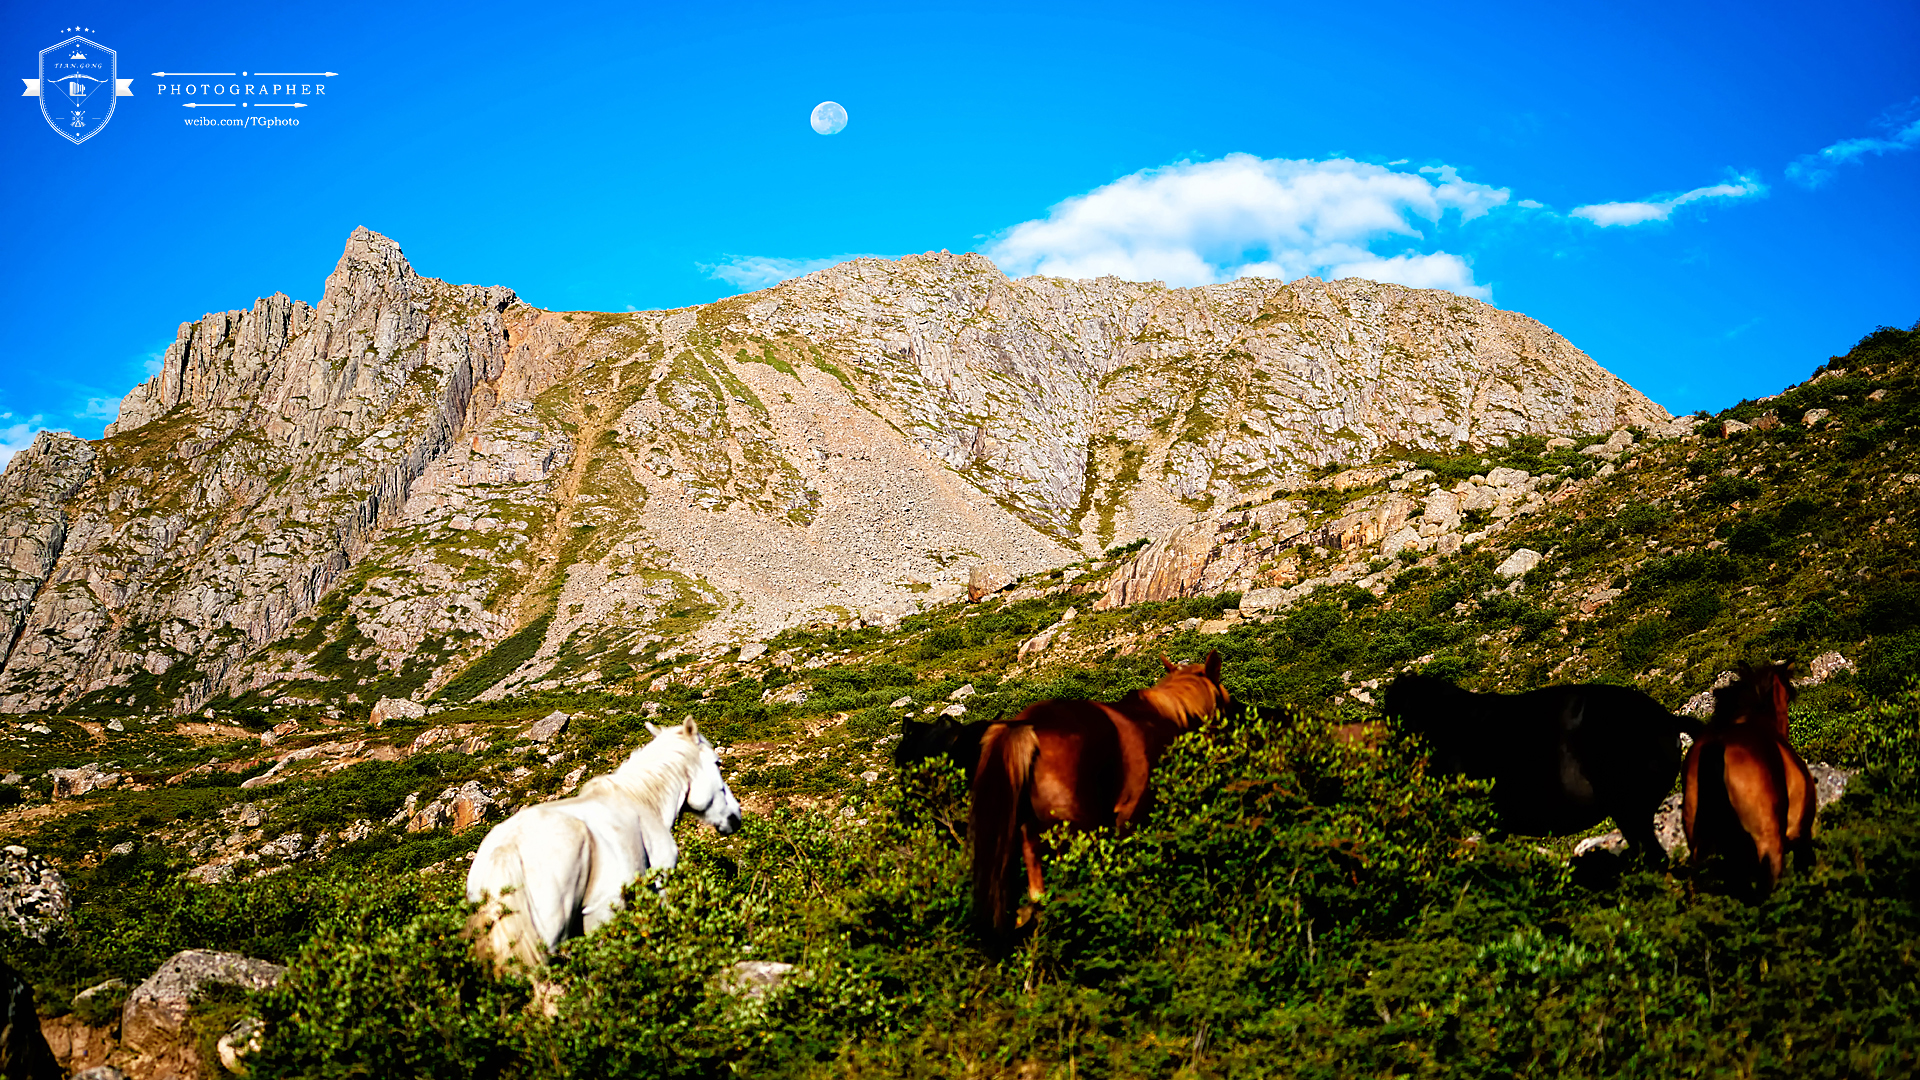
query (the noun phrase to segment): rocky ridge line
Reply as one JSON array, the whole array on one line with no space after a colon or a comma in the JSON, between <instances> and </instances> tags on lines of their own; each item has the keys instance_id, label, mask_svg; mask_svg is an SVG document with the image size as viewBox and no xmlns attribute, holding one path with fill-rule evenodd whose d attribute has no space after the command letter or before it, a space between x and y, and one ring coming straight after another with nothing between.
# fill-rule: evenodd
<instances>
[{"instance_id":1,"label":"rocky ridge line","mask_svg":"<svg viewBox=\"0 0 1920 1080\"><path fill-rule=\"evenodd\" d=\"M1400 448L1490 444L1525 435L1592 434L1666 422L1667 415L1536 321L1448 294L1359 281L1243 281L1191 290L1116 281L1009 280L976 254L857 260L762 292L681 311L610 314L542 312L501 287L455 286L418 275L390 239L357 229L315 308L280 295L183 325L156 378L131 392L102 441L45 434L0 476L0 615L10 632L0 676L0 710L33 711L83 701L126 708L194 709L212 699L285 700L423 696L471 670L464 694L630 679L679 655L751 642L795 621L882 621L963 593L968 567L990 561L1025 575L1133 535L1164 537L1215 507Z\"/></svg>"}]
</instances>

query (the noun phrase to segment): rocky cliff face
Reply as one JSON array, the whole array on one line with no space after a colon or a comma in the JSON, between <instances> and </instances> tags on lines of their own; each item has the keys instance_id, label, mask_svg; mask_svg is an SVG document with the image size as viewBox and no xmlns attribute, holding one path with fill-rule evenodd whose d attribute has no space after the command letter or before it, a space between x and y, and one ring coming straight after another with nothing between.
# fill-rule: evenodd
<instances>
[{"instance_id":1,"label":"rocky cliff face","mask_svg":"<svg viewBox=\"0 0 1920 1080\"><path fill-rule=\"evenodd\" d=\"M615 314L543 312L501 287L456 286L417 275L393 241L364 229L355 231L316 308L279 295L182 326L158 376L133 391L101 441L45 434L0 476L0 709L194 707L212 699L351 698L442 690L457 696L638 677L676 654L751 640L798 620L887 619L960 593L968 566L987 560L1026 573L1135 536L1163 537L1211 509L1263 497L1327 465L1529 435L1590 434L1666 421L1665 413L1538 322L1445 293L1358 281L1244 281L1190 290L1116 281L1008 280L977 254L858 260L755 294L679 311Z\"/></svg>"}]
</instances>

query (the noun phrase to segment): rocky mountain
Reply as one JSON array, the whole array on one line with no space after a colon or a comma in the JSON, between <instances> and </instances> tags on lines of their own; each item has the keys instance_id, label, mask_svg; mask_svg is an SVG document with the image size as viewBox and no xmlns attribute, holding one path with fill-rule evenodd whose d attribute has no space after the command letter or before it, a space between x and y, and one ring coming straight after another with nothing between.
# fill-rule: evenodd
<instances>
[{"instance_id":1,"label":"rocky mountain","mask_svg":"<svg viewBox=\"0 0 1920 1080\"><path fill-rule=\"evenodd\" d=\"M1244 281L1187 290L1115 280L1008 279L977 254L857 260L763 291L685 310L629 313L550 312L525 304L508 288L453 285L417 274L392 240L362 228L353 234L316 307L279 295L182 325L159 374L130 393L101 441L45 433L0 476L0 710L32 712L80 702L102 712L289 700L370 701L381 695L495 696L523 689L634 681L686 655L728 650L800 621L881 622L961 593L971 567L991 562L1017 575L1079 559L1118 540L1154 538L1385 456L1667 425L1667 414L1537 321L1447 293L1354 280Z\"/></svg>"}]
</instances>

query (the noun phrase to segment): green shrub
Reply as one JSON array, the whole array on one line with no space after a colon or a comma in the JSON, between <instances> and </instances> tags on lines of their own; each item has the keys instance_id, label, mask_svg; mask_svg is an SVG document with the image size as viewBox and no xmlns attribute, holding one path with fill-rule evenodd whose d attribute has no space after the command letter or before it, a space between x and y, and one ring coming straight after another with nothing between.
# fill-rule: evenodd
<instances>
[{"instance_id":1,"label":"green shrub","mask_svg":"<svg viewBox=\"0 0 1920 1080\"><path fill-rule=\"evenodd\" d=\"M1640 620L1622 632L1619 640L1618 653L1620 665L1629 670L1638 670L1646 667L1670 638L1673 628L1664 616L1651 616Z\"/></svg>"},{"instance_id":2,"label":"green shrub","mask_svg":"<svg viewBox=\"0 0 1920 1080\"><path fill-rule=\"evenodd\" d=\"M339 885L339 911L319 925L277 987L258 998L268 1037L262 1051L249 1060L250 1075L261 1078L410 1077L496 1077L518 1061L525 1044L523 1013L530 998L528 983L517 978L495 979L488 967L475 959L461 934L470 908L448 890L376 882Z\"/></svg>"},{"instance_id":3,"label":"green shrub","mask_svg":"<svg viewBox=\"0 0 1920 1080\"><path fill-rule=\"evenodd\" d=\"M1711 505L1727 505L1760 495L1763 489L1758 481L1749 477L1720 475L1708 482L1700 497L1702 501Z\"/></svg>"},{"instance_id":4,"label":"green shrub","mask_svg":"<svg viewBox=\"0 0 1920 1080\"><path fill-rule=\"evenodd\" d=\"M1703 585L1691 587L1673 597L1668 606L1668 614L1683 633L1692 633L1705 629L1715 621L1725 609L1726 605L1720 590L1710 586Z\"/></svg>"}]
</instances>

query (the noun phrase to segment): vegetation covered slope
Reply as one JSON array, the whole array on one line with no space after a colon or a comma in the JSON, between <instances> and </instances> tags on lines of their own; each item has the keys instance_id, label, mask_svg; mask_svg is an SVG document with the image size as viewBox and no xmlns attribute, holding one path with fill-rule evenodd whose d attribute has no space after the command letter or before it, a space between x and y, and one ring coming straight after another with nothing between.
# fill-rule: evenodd
<instances>
[{"instance_id":1,"label":"vegetation covered slope","mask_svg":"<svg viewBox=\"0 0 1920 1080\"><path fill-rule=\"evenodd\" d=\"M250 1007L270 1025L255 1076L678 1075L1896 1076L1920 1070L1920 748L1913 514L1920 494L1920 333L1881 329L1798 388L1702 422L1696 438L1649 443L1609 474L1588 457L1561 501L1456 554L1387 565L1380 591L1330 586L1264 621L1238 616L1232 595L1088 611L1119 557L1055 572L1001 597L915 616L895 628L789 630L755 660L653 661L630 676L635 693L518 698L365 729L294 711L219 717L254 724L297 718L276 748L366 742L338 772L318 753L250 790L233 785L266 769L267 752L235 725L222 743L157 722L94 736L76 718L44 717L49 734L16 733L0 763L23 774L5 830L70 870L79 903L64 942L5 944L54 1007L108 975L138 978L179 947L229 948L293 963L283 987L251 1002L209 1006L207 1024ZM1860 770L1844 800L1823 812L1814 860L1758 905L1724 898L1677 863L1660 872L1587 877L1567 862L1568 841L1498 835L1484 787L1428 775L1422 746L1388 728L1376 739L1337 738L1337 724L1373 719L1368 684L1413 666L1488 689L1587 679L1636 683L1677 708L1737 659L1833 652L1850 661L1795 705L1794 735L1808 758ZM934 768L895 776L886 763L901 715L962 701L975 719L1048 695L1112 697L1153 680L1161 652L1191 657L1219 647L1232 692L1251 707L1170 753L1154 819L1128 837L1080 837L1054 862L1053 890L1030 935L997 945L975 935L964 877L964 798L957 775ZM647 715L693 715L726 749L735 787L757 812L726 840L687 830L682 867L634 891L628 913L560 958L558 1015L527 1009L529 985L492 979L465 954L458 876L483 830L409 829L403 811L471 780L512 804L551 795L582 764L599 771L643 739ZM43 770L105 757L149 786L48 803ZM770 997L734 993L726 972L748 958L795 963L799 974ZM1435 471L1529 465L1545 448L1519 443L1504 454L1417 460ZM226 885L182 879L231 832L245 833ZM536 752L513 733L557 705L575 714L566 735ZM1492 568L1521 545L1544 554L1536 569L1508 580ZM1771 413L1787 421L1722 438L1723 425ZM1051 628L1051 648L1020 649Z\"/></svg>"}]
</instances>

